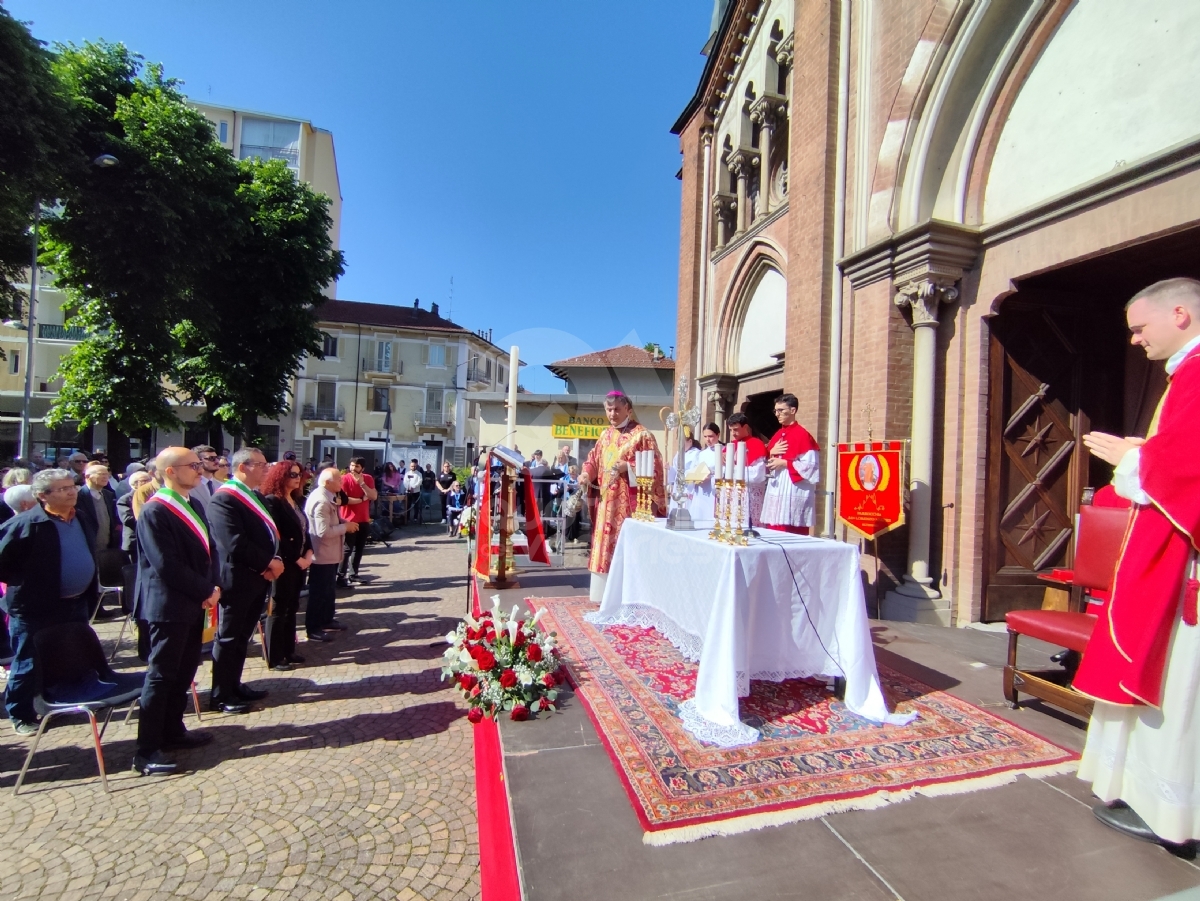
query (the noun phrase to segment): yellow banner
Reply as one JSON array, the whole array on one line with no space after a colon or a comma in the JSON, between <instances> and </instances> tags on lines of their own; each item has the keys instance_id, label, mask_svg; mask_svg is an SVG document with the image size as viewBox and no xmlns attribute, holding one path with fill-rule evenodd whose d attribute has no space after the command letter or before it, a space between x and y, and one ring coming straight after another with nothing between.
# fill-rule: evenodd
<instances>
[{"instance_id":1,"label":"yellow banner","mask_svg":"<svg viewBox=\"0 0 1200 901\"><path fill-rule=\"evenodd\" d=\"M581 416L565 414L557 414L552 417L552 436L557 439L598 439L608 424L606 415Z\"/></svg>"}]
</instances>

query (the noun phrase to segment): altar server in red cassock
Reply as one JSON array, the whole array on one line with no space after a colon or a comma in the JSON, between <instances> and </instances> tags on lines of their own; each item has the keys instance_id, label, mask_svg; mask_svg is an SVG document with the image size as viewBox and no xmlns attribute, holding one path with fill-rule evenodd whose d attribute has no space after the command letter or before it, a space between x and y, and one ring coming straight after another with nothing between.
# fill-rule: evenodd
<instances>
[{"instance_id":1,"label":"altar server in red cassock","mask_svg":"<svg viewBox=\"0 0 1200 901\"><path fill-rule=\"evenodd\" d=\"M816 484L819 478L819 447L809 432L796 422L798 400L793 394L784 394L775 400L774 412L781 427L767 444L767 480L762 509L762 524L769 528L799 534L809 534L814 518Z\"/></svg>"},{"instance_id":2,"label":"altar server in red cassock","mask_svg":"<svg viewBox=\"0 0 1200 901\"><path fill-rule=\"evenodd\" d=\"M1150 360L1165 360L1169 383L1145 439L1091 433L1083 439L1092 453L1117 466L1113 482L1116 491L1133 502L1133 511L1109 604L1101 613L1073 684L1096 701L1078 774L1106 804L1096 808L1096 816L1107 825L1144 840L1181 844L1200 839L1200 628L1197 624L1197 551L1200 546L1200 332L1200 282L1181 278L1158 282L1136 295L1125 308L1133 344L1143 347Z\"/></svg>"},{"instance_id":3,"label":"altar server in red cassock","mask_svg":"<svg viewBox=\"0 0 1200 901\"><path fill-rule=\"evenodd\" d=\"M766 468L767 458L766 446L753 433L745 414L738 412L729 416L730 446L738 442L746 443L745 473L746 491L741 495L742 505L742 521L751 528L760 525L768 473Z\"/></svg>"}]
</instances>

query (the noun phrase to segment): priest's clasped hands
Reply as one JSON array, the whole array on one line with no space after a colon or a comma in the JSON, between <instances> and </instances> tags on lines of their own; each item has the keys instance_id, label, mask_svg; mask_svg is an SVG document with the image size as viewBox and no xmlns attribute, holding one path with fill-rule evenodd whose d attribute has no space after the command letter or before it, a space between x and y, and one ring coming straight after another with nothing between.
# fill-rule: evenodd
<instances>
[{"instance_id":1,"label":"priest's clasped hands","mask_svg":"<svg viewBox=\"0 0 1200 901\"><path fill-rule=\"evenodd\" d=\"M1083 436L1083 442L1092 454L1109 463L1116 466L1129 450L1141 447L1147 439L1136 437L1122 437L1100 432L1092 432Z\"/></svg>"},{"instance_id":2,"label":"priest's clasped hands","mask_svg":"<svg viewBox=\"0 0 1200 901\"><path fill-rule=\"evenodd\" d=\"M774 473L788 468L788 462L785 457L788 452L788 443L786 439L782 438L770 448L769 452L771 455L766 462L767 468Z\"/></svg>"}]
</instances>

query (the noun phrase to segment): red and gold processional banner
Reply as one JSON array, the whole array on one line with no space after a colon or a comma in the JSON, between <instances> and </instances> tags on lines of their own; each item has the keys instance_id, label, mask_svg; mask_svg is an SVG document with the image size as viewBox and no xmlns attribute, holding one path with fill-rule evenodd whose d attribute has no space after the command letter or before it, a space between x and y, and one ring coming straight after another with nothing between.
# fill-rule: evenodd
<instances>
[{"instance_id":1,"label":"red and gold processional banner","mask_svg":"<svg viewBox=\"0 0 1200 901\"><path fill-rule=\"evenodd\" d=\"M839 489L837 501L837 518L869 539L874 539L904 523L903 487L903 442L899 441L838 444L839 472Z\"/></svg>"}]
</instances>

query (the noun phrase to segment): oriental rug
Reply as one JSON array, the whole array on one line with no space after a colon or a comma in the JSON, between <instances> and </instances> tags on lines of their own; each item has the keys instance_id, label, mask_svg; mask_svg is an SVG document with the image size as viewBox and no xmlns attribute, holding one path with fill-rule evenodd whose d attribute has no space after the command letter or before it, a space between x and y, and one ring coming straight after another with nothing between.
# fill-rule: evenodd
<instances>
[{"instance_id":1,"label":"oriental rug","mask_svg":"<svg viewBox=\"0 0 1200 901\"><path fill-rule=\"evenodd\" d=\"M963 793L1010 782L1019 774L1040 777L1074 770L1079 756L963 701L879 665L879 676L890 709L919 714L908 726L880 726L849 712L819 680L752 681L750 696L741 700L741 719L763 733L759 743L728 749L702 743L683 728L678 716L679 705L694 694L697 668L655 629L635 626L594 626L583 618L596 607L586 598L527 598L527 605L546 608L541 625L557 633L576 692L597 729L641 823L645 844L660 845L746 831L846 810L874 808L913 796Z\"/></svg>"}]
</instances>

